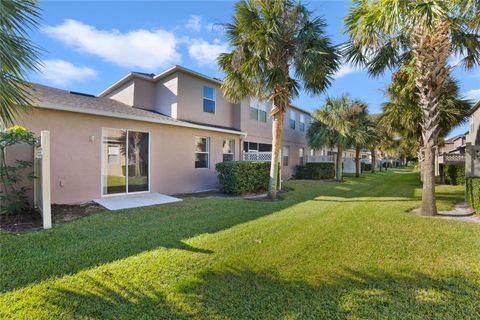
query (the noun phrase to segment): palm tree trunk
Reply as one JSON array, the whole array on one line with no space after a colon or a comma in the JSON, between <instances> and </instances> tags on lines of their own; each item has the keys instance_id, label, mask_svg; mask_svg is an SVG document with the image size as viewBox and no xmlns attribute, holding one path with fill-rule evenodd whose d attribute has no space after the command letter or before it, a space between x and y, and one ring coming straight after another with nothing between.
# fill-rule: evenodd
<instances>
[{"instance_id":1,"label":"palm tree trunk","mask_svg":"<svg viewBox=\"0 0 480 320\"><path fill-rule=\"evenodd\" d=\"M371 169L371 173L375 173L376 159L376 155L375 150L373 147L371 150L371 162L372 164Z\"/></svg>"},{"instance_id":2,"label":"palm tree trunk","mask_svg":"<svg viewBox=\"0 0 480 320\"><path fill-rule=\"evenodd\" d=\"M343 177L342 156L343 158L343 148L341 145L337 145L336 165L336 180L340 182L342 181Z\"/></svg>"},{"instance_id":3,"label":"palm tree trunk","mask_svg":"<svg viewBox=\"0 0 480 320\"><path fill-rule=\"evenodd\" d=\"M284 110L280 110L273 115L272 136L272 158L270 172L269 187L269 191L268 196L272 199L277 199L278 184L279 174L280 156L280 152L282 145L282 134L284 118Z\"/></svg>"},{"instance_id":4,"label":"palm tree trunk","mask_svg":"<svg viewBox=\"0 0 480 320\"><path fill-rule=\"evenodd\" d=\"M422 214L431 216L437 213L435 197L434 156L434 149L437 143L440 119L439 104L441 93L449 74L447 67L447 60L449 56L450 43L449 34L450 26L448 20L437 22L433 29L426 30L422 25L417 26L410 39L413 50L413 56L415 60L415 72L416 76L415 83L420 100L420 105L422 112L422 138L424 145L424 151L425 155L422 167L423 186L422 195Z\"/></svg>"},{"instance_id":5,"label":"palm tree trunk","mask_svg":"<svg viewBox=\"0 0 480 320\"><path fill-rule=\"evenodd\" d=\"M355 151L355 160L356 172L356 176L357 178L360 177L361 162L360 161L360 148L357 147Z\"/></svg>"}]
</instances>

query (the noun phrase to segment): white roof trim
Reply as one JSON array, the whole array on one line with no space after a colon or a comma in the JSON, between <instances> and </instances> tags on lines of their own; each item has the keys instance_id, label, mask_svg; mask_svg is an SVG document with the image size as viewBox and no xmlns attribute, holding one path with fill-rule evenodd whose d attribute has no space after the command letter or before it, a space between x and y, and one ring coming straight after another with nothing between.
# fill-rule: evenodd
<instances>
[{"instance_id":1,"label":"white roof trim","mask_svg":"<svg viewBox=\"0 0 480 320\"><path fill-rule=\"evenodd\" d=\"M102 110L86 109L81 109L48 105L43 105L36 108L41 109L47 109L63 111L71 112L94 115L116 118L139 121L147 122L152 123L161 124L198 129L210 131L219 132L245 136L248 134L246 132L238 131L207 126L181 121L171 121L159 119L154 119L147 117L114 113Z\"/></svg>"}]
</instances>

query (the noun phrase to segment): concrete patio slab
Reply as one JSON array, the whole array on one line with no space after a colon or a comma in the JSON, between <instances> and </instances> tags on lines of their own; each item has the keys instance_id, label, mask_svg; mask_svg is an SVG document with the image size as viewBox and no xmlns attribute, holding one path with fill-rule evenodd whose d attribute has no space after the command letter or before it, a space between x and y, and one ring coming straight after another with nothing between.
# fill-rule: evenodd
<instances>
[{"instance_id":1,"label":"concrete patio slab","mask_svg":"<svg viewBox=\"0 0 480 320\"><path fill-rule=\"evenodd\" d=\"M146 194L142 194L130 195L107 197L95 200L94 201L109 210L117 210L140 207L164 204L178 202L183 200L177 198L158 193L150 193Z\"/></svg>"}]
</instances>

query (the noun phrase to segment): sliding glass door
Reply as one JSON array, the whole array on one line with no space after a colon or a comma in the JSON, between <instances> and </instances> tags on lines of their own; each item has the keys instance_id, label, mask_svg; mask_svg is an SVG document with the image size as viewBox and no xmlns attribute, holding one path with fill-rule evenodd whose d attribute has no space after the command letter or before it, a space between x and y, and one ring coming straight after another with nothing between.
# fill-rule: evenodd
<instances>
[{"instance_id":1,"label":"sliding glass door","mask_svg":"<svg viewBox=\"0 0 480 320\"><path fill-rule=\"evenodd\" d=\"M104 195L121 194L137 192L149 191L149 133L145 132L116 129L109 129L105 128L103 131L103 174L102 179L103 189L102 191Z\"/></svg>"}]
</instances>

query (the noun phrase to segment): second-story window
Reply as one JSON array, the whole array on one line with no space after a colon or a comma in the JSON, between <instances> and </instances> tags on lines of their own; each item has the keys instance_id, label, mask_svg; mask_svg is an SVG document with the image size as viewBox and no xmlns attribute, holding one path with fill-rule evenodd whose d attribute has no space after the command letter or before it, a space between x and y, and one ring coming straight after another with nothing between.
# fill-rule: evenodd
<instances>
[{"instance_id":1,"label":"second-story window","mask_svg":"<svg viewBox=\"0 0 480 320\"><path fill-rule=\"evenodd\" d=\"M300 114L299 129L300 131L304 132L305 130L305 116L302 114Z\"/></svg>"},{"instance_id":2,"label":"second-story window","mask_svg":"<svg viewBox=\"0 0 480 320\"><path fill-rule=\"evenodd\" d=\"M203 86L203 111L209 113L215 113L216 104L215 97L215 88L214 88L207 86Z\"/></svg>"},{"instance_id":3,"label":"second-story window","mask_svg":"<svg viewBox=\"0 0 480 320\"><path fill-rule=\"evenodd\" d=\"M255 120L263 122L267 122L267 113L268 103L266 102L260 102L259 100L251 98L250 103L250 118L251 120Z\"/></svg>"},{"instance_id":4,"label":"second-story window","mask_svg":"<svg viewBox=\"0 0 480 320\"><path fill-rule=\"evenodd\" d=\"M224 140L223 141L223 161L233 161L235 157L234 155L235 151L235 140L231 139L226 139Z\"/></svg>"},{"instance_id":5,"label":"second-story window","mask_svg":"<svg viewBox=\"0 0 480 320\"><path fill-rule=\"evenodd\" d=\"M289 125L290 123L290 129L295 130L296 122L296 115L295 111L291 110L290 111L290 120Z\"/></svg>"}]
</instances>

